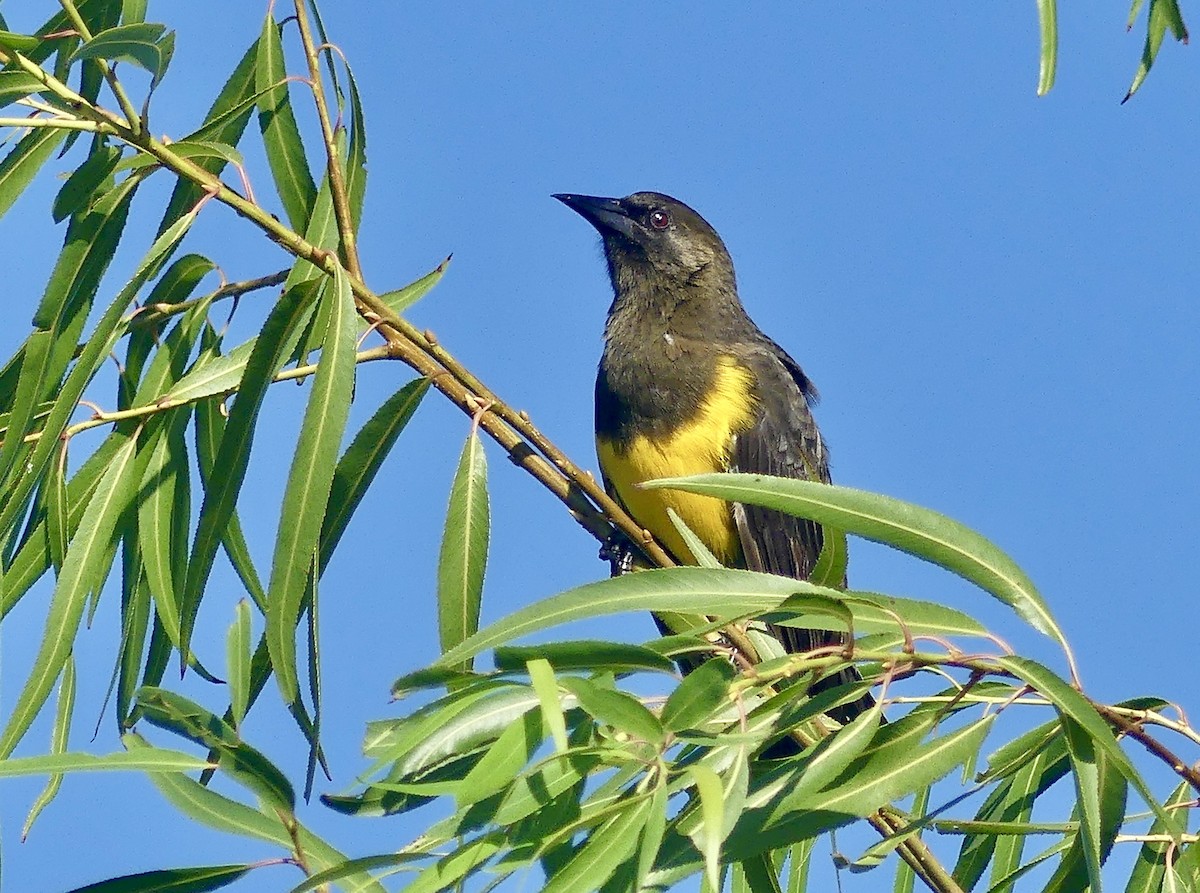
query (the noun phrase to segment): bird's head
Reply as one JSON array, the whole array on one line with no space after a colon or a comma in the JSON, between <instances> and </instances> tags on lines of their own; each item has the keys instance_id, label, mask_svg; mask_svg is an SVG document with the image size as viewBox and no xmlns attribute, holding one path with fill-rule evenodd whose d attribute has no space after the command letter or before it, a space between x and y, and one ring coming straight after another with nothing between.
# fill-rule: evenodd
<instances>
[{"instance_id":1,"label":"bird's head","mask_svg":"<svg viewBox=\"0 0 1200 893\"><path fill-rule=\"evenodd\" d=\"M556 198L585 218L601 235L613 282L619 293L624 285L653 283L678 290L695 289L728 291L734 288L732 261L720 237L710 224L689 206L669 196L654 192L639 192L620 199L572 194L555 194Z\"/></svg>"}]
</instances>

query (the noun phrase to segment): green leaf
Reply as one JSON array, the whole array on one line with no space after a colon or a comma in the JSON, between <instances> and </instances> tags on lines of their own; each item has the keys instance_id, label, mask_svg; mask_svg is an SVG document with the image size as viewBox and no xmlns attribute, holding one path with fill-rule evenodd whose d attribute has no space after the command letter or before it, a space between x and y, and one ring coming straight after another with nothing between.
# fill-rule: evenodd
<instances>
[{"instance_id":1,"label":"green leaf","mask_svg":"<svg viewBox=\"0 0 1200 893\"><path fill-rule=\"evenodd\" d=\"M259 121L269 165L286 216L293 230L303 232L308 225L316 197L316 186L309 169L300 132L291 106L281 39L281 28L268 12L259 40L255 71L255 86L259 94Z\"/></svg>"},{"instance_id":2,"label":"green leaf","mask_svg":"<svg viewBox=\"0 0 1200 893\"><path fill-rule=\"evenodd\" d=\"M846 771L866 754L883 718L881 708L878 704L857 717L834 734L822 739L776 771L759 779L747 803L752 808L765 807L772 820L803 809L816 791L826 787L844 775L850 775ZM919 730L915 737L920 737L924 730Z\"/></svg>"},{"instance_id":3,"label":"green leaf","mask_svg":"<svg viewBox=\"0 0 1200 893\"><path fill-rule=\"evenodd\" d=\"M531 710L509 725L465 776L456 794L456 803L459 809L499 793L513 783L518 775L541 745L545 732L540 714Z\"/></svg>"},{"instance_id":4,"label":"green leaf","mask_svg":"<svg viewBox=\"0 0 1200 893\"><path fill-rule=\"evenodd\" d=\"M205 118L201 128L185 137L186 141L208 141L230 146L236 146L254 109L256 64L258 55L257 39L248 49L225 83ZM178 178L159 226L159 232L166 230L172 223L194 206L204 193L202 187L190 180ZM228 163L224 157L203 158L196 162L202 169L218 176Z\"/></svg>"},{"instance_id":5,"label":"green leaf","mask_svg":"<svg viewBox=\"0 0 1200 893\"><path fill-rule=\"evenodd\" d=\"M188 420L187 414L180 414L166 424L158 425L142 447L146 457L141 479L137 509L138 542L148 584L160 619L173 644L178 648L180 644L180 616L178 586L183 581L176 579L173 572L172 535L178 520L173 517L176 498L177 478L191 476L187 455L182 440L182 429Z\"/></svg>"},{"instance_id":6,"label":"green leaf","mask_svg":"<svg viewBox=\"0 0 1200 893\"><path fill-rule=\"evenodd\" d=\"M1037 96L1045 96L1054 85L1056 74L1058 46L1057 11L1057 0L1037 0L1040 38L1039 74L1037 92Z\"/></svg>"},{"instance_id":7,"label":"green leaf","mask_svg":"<svg viewBox=\"0 0 1200 893\"><path fill-rule=\"evenodd\" d=\"M235 609L235 619L227 634L227 672L232 716L235 730L240 728L248 709L250 690L251 651L250 647L251 629L251 620L249 604L243 599L239 601Z\"/></svg>"},{"instance_id":8,"label":"green leaf","mask_svg":"<svg viewBox=\"0 0 1200 893\"><path fill-rule=\"evenodd\" d=\"M534 659L528 663L527 668L534 692L541 707L543 718L553 738L557 752L562 753L568 750L569 744L558 686L553 670L547 662L541 659Z\"/></svg>"},{"instance_id":9,"label":"green leaf","mask_svg":"<svg viewBox=\"0 0 1200 893\"><path fill-rule=\"evenodd\" d=\"M543 762L538 770L521 777L506 793L492 818L497 825L511 825L534 814L558 797L578 786L600 764L600 757L595 754L567 753L550 757Z\"/></svg>"},{"instance_id":10,"label":"green leaf","mask_svg":"<svg viewBox=\"0 0 1200 893\"><path fill-rule=\"evenodd\" d=\"M150 623L150 595L143 576L123 593L121 637L117 663L116 706L115 717L118 731L124 733L132 724L133 705ZM148 669L153 658L153 651L147 660Z\"/></svg>"},{"instance_id":11,"label":"green leaf","mask_svg":"<svg viewBox=\"0 0 1200 893\"><path fill-rule=\"evenodd\" d=\"M822 529L822 547L808 579L815 584L837 588L844 588L846 579L848 560L848 544L845 532L825 525Z\"/></svg>"},{"instance_id":12,"label":"green leaf","mask_svg":"<svg viewBox=\"0 0 1200 893\"><path fill-rule=\"evenodd\" d=\"M336 460L347 421L354 382L356 313L348 279L339 266L335 275L335 287L327 291L323 300L330 304L329 322L285 492L268 588L266 630L274 672L285 702L292 705L299 697L295 645L295 632L332 485Z\"/></svg>"},{"instance_id":13,"label":"green leaf","mask_svg":"<svg viewBox=\"0 0 1200 893\"><path fill-rule=\"evenodd\" d=\"M118 877L74 889L71 893L204 893L224 887L243 877L256 865L238 865L224 865L156 870Z\"/></svg>"},{"instance_id":14,"label":"green leaf","mask_svg":"<svg viewBox=\"0 0 1200 893\"><path fill-rule=\"evenodd\" d=\"M51 209L52 218L57 223L80 211L104 185L108 183L122 154L120 149L114 146L99 145L69 177L58 192Z\"/></svg>"},{"instance_id":15,"label":"green leaf","mask_svg":"<svg viewBox=\"0 0 1200 893\"><path fill-rule=\"evenodd\" d=\"M694 564L702 567L711 568L722 567L721 563L708 548L695 532L690 529L676 511L668 506L667 513L670 521L694 560Z\"/></svg>"},{"instance_id":16,"label":"green leaf","mask_svg":"<svg viewBox=\"0 0 1200 893\"><path fill-rule=\"evenodd\" d=\"M738 674L726 661L715 659L704 663L685 677L679 686L668 697L661 714L661 722L665 729L673 732L696 727L711 718L713 714L727 702L730 696L730 683Z\"/></svg>"},{"instance_id":17,"label":"green leaf","mask_svg":"<svg viewBox=\"0 0 1200 893\"><path fill-rule=\"evenodd\" d=\"M847 773L847 780L823 791L811 793L807 798L788 798L795 804L792 811L767 817L762 810L748 811L727 842L729 858L740 859L836 828L872 813L881 806L933 783L970 758L977 751L993 720L991 715L915 748L902 739L892 740L891 746L875 750L866 769Z\"/></svg>"},{"instance_id":18,"label":"green leaf","mask_svg":"<svg viewBox=\"0 0 1200 893\"><path fill-rule=\"evenodd\" d=\"M36 756L0 760L0 778L73 772L122 771L149 773L190 771L203 769L210 766L205 760L183 752L154 748L136 752L119 752L103 755L78 752L55 753Z\"/></svg>"},{"instance_id":19,"label":"green leaf","mask_svg":"<svg viewBox=\"0 0 1200 893\"><path fill-rule=\"evenodd\" d=\"M38 524L14 557L6 570L0 590L0 621L4 618L20 599L50 566L47 524L44 520ZM68 538L73 536L97 486L114 455L127 441L129 435L114 431L88 458L67 485L68 527Z\"/></svg>"},{"instance_id":20,"label":"green leaf","mask_svg":"<svg viewBox=\"0 0 1200 893\"><path fill-rule=\"evenodd\" d=\"M1116 770L1132 784L1162 822L1170 828L1175 837L1183 831L1176 817L1169 815L1158 802L1150 788L1115 739L1111 729L1090 703L1077 691L1047 668L1032 660L1016 656L997 657L997 664L1015 675L1052 703L1062 716L1071 718L1090 737L1096 750L1108 758Z\"/></svg>"},{"instance_id":21,"label":"green leaf","mask_svg":"<svg viewBox=\"0 0 1200 893\"><path fill-rule=\"evenodd\" d=\"M644 704L632 695L606 688L586 679L568 676L559 678L558 684L576 697L581 707L591 716L639 739L658 746L664 742L664 728L658 718L646 708Z\"/></svg>"},{"instance_id":22,"label":"green leaf","mask_svg":"<svg viewBox=\"0 0 1200 893\"><path fill-rule=\"evenodd\" d=\"M807 889L808 872L810 866L812 851L815 844L815 839L809 838L791 846L788 850L788 880L786 893L804 893Z\"/></svg>"},{"instance_id":23,"label":"green leaf","mask_svg":"<svg viewBox=\"0 0 1200 893\"><path fill-rule=\"evenodd\" d=\"M484 689L438 702L397 723L372 724L363 750L368 756L379 761L395 761L397 777L410 776L425 771L474 748L494 741L508 726L539 706L539 696L525 686L504 686L498 689Z\"/></svg>"},{"instance_id":24,"label":"green leaf","mask_svg":"<svg viewBox=\"0 0 1200 893\"><path fill-rule=\"evenodd\" d=\"M352 72L347 65L346 70L349 84L351 129L345 168L346 189L353 227L357 232L361 219L367 178L366 133L362 101Z\"/></svg>"},{"instance_id":25,"label":"green leaf","mask_svg":"<svg viewBox=\"0 0 1200 893\"><path fill-rule=\"evenodd\" d=\"M8 494L8 501L0 512L0 531L7 531L24 510L28 496L43 473L85 388L96 374L122 330L122 317L128 305L148 278L153 275L164 256L184 234L194 218L190 217L181 221L156 241L131 278L102 315L70 373L55 393L55 403L44 423L41 436L21 466L22 477L14 483ZM54 361L57 369L64 369L75 351L76 340L86 316L86 306L98 283L98 279L85 286L89 293L84 307L78 308L74 321L57 341L53 350L59 354ZM127 208L132 186L123 191L118 187L110 196L117 206ZM124 222L124 212L107 207L104 211L96 210L106 225L114 220L110 213L119 219L120 227ZM98 277L111 258L111 251L109 258L101 261ZM48 292L42 304L55 304ZM58 382L58 376L52 372L49 377L52 382ZM75 290L79 280L74 280L70 290ZM106 244L106 238L98 237L100 244ZM61 301L69 304L69 295ZM50 325L57 324L52 317Z\"/></svg>"},{"instance_id":26,"label":"green leaf","mask_svg":"<svg viewBox=\"0 0 1200 893\"><path fill-rule=\"evenodd\" d=\"M9 478L16 473L20 465L15 459L30 448L22 441L29 433L40 406L50 377L54 354L55 333L48 331L34 331L26 341L12 406L3 443L0 447L0 479L7 483ZM55 369L55 386L62 373L62 369Z\"/></svg>"},{"instance_id":27,"label":"green leaf","mask_svg":"<svg viewBox=\"0 0 1200 893\"><path fill-rule=\"evenodd\" d=\"M296 289L285 293L270 313L255 343L242 377L242 385L233 404L213 464L221 473L210 478L206 489L189 562L181 607L181 644L187 653L200 600L227 525L234 513L237 497L246 473L251 443L259 411L267 389L286 356L289 337L302 320L307 307L308 290Z\"/></svg>"},{"instance_id":28,"label":"green leaf","mask_svg":"<svg viewBox=\"0 0 1200 893\"><path fill-rule=\"evenodd\" d=\"M1136 862L1125 889L1125 893L1159 893L1170 888L1165 885L1169 843L1158 841L1144 843L1140 849ZM1187 782L1183 782L1174 791L1164 805L1169 812L1176 811L1184 804L1191 802L1193 797L1191 788ZM1161 820L1156 820L1147 833L1149 837L1161 837L1168 834L1169 830Z\"/></svg>"},{"instance_id":29,"label":"green leaf","mask_svg":"<svg viewBox=\"0 0 1200 893\"><path fill-rule=\"evenodd\" d=\"M171 60L174 46L173 32L167 32L166 27L159 23L142 23L120 25L103 31L84 43L73 53L72 62L87 59L100 59L129 62L142 68L152 75L151 89L160 82Z\"/></svg>"},{"instance_id":30,"label":"green leaf","mask_svg":"<svg viewBox=\"0 0 1200 893\"><path fill-rule=\"evenodd\" d=\"M196 406L196 416L194 429L197 453L197 464L206 492L213 477L214 463L226 425L225 417L216 401L203 401ZM235 571L260 612L266 613L266 594L249 552L238 513L235 508L221 534L221 541Z\"/></svg>"},{"instance_id":31,"label":"green leaf","mask_svg":"<svg viewBox=\"0 0 1200 893\"><path fill-rule=\"evenodd\" d=\"M258 339L254 338L240 345L226 355L204 355L160 398L164 401L189 402L213 396L225 394L238 388ZM293 300L310 297L297 289ZM148 393L146 399L151 399Z\"/></svg>"},{"instance_id":32,"label":"green leaf","mask_svg":"<svg viewBox=\"0 0 1200 893\"><path fill-rule=\"evenodd\" d=\"M126 24L136 24L144 22L147 12L148 0L122 0L122 4L121 21Z\"/></svg>"},{"instance_id":33,"label":"green leaf","mask_svg":"<svg viewBox=\"0 0 1200 893\"><path fill-rule=\"evenodd\" d=\"M503 834L493 833L470 841L443 857L422 872L405 887L406 893L428 893L455 888L463 879L479 870L486 861L505 849Z\"/></svg>"},{"instance_id":34,"label":"green leaf","mask_svg":"<svg viewBox=\"0 0 1200 893\"><path fill-rule=\"evenodd\" d=\"M650 814L651 802L650 797L642 796L625 802L622 809L591 833L581 847L552 875L547 878L543 893L564 893L596 889L603 884L634 851L643 828Z\"/></svg>"},{"instance_id":35,"label":"green leaf","mask_svg":"<svg viewBox=\"0 0 1200 893\"><path fill-rule=\"evenodd\" d=\"M0 758L9 756L36 716L69 657L89 592L99 589L108 570L106 561L118 519L133 495L132 468L136 441L130 438L114 457L90 501L70 546L49 605L44 634L29 677L9 714L9 720L0 738Z\"/></svg>"},{"instance_id":36,"label":"green leaf","mask_svg":"<svg viewBox=\"0 0 1200 893\"><path fill-rule=\"evenodd\" d=\"M1176 40L1187 44L1188 34L1177 0L1151 0L1147 24L1147 34L1141 60L1130 87L1122 102L1128 101L1143 83L1156 58L1168 28ZM1130 16L1131 24L1140 3L1135 3Z\"/></svg>"},{"instance_id":37,"label":"green leaf","mask_svg":"<svg viewBox=\"0 0 1200 893\"><path fill-rule=\"evenodd\" d=\"M603 670L615 673L646 671L672 673L676 670L672 661L648 647L594 640L554 642L533 646L510 646L495 649L494 662L497 669L504 672L523 671L528 661L535 658L543 658L558 672L577 670Z\"/></svg>"},{"instance_id":38,"label":"green leaf","mask_svg":"<svg viewBox=\"0 0 1200 893\"><path fill-rule=\"evenodd\" d=\"M6 106L16 100L45 89L43 82L31 73L19 70L5 70L0 72L0 107Z\"/></svg>"},{"instance_id":39,"label":"green leaf","mask_svg":"<svg viewBox=\"0 0 1200 893\"><path fill-rule=\"evenodd\" d=\"M138 703L143 715L148 722L198 743L215 752L219 761L219 768L260 796L269 804L292 813L295 807L295 795L289 780L262 753L239 739L237 732L212 713L181 695L158 688L145 686L138 693Z\"/></svg>"},{"instance_id":40,"label":"green leaf","mask_svg":"<svg viewBox=\"0 0 1200 893\"><path fill-rule=\"evenodd\" d=\"M1076 792L1076 808L1080 817L1080 838L1090 887L1096 893L1100 893L1102 886L1101 864L1100 821L1099 758L1088 734L1073 720L1063 717L1063 728L1073 770Z\"/></svg>"},{"instance_id":41,"label":"green leaf","mask_svg":"<svg viewBox=\"0 0 1200 893\"><path fill-rule=\"evenodd\" d=\"M0 162L0 218L5 214L32 180L66 135L66 131L50 128L38 128L25 135Z\"/></svg>"},{"instance_id":42,"label":"green leaf","mask_svg":"<svg viewBox=\"0 0 1200 893\"><path fill-rule=\"evenodd\" d=\"M327 565L353 515L398 438L412 417L429 387L429 379L419 378L405 385L383 403L356 435L339 460L334 473L329 500L322 526L319 550L321 570Z\"/></svg>"},{"instance_id":43,"label":"green leaf","mask_svg":"<svg viewBox=\"0 0 1200 893\"><path fill-rule=\"evenodd\" d=\"M795 593L813 594L845 603L850 608L859 630L892 632L897 628L896 614L906 621L911 613L913 631L927 621L928 629L939 635L948 631L979 634L984 628L962 613L924 603L917 603L865 593L839 591L784 577L726 568L679 567L643 571L587 584L532 604L483 629L437 660L435 667L453 667L471 656L526 635L573 621L631 611L674 612L711 615L726 618L741 618L771 612ZM813 621L827 623L814 614Z\"/></svg>"},{"instance_id":44,"label":"green leaf","mask_svg":"<svg viewBox=\"0 0 1200 893\"><path fill-rule=\"evenodd\" d=\"M1036 799L1063 776L1069 769L1064 738L1060 730L1059 721L1047 724L1056 731L1049 738L1039 737L1028 739L1027 756L988 796L974 817L976 822L1025 823L1029 821ZM1011 893L1011 887L1005 888L1001 881L1021 866L1025 840L1023 835L999 836L985 833L969 834L964 838L953 874L968 889L975 886L991 862L991 883L998 887L996 893Z\"/></svg>"},{"instance_id":45,"label":"green leaf","mask_svg":"<svg viewBox=\"0 0 1200 893\"><path fill-rule=\"evenodd\" d=\"M816 482L745 474L712 474L647 482L644 486L675 489L767 507L813 520L885 544L941 566L980 586L1009 606L1033 626L1067 648L1066 639L1034 585L1013 560L984 537L938 512L878 494Z\"/></svg>"},{"instance_id":46,"label":"green leaf","mask_svg":"<svg viewBox=\"0 0 1200 893\"><path fill-rule=\"evenodd\" d=\"M181 140L169 144L170 153L190 160L217 159L238 166L244 166L244 158L240 152L231 145L211 140ZM120 166L124 169L134 170L160 163L156 157L148 154L141 154L129 158Z\"/></svg>"},{"instance_id":47,"label":"green leaf","mask_svg":"<svg viewBox=\"0 0 1200 893\"><path fill-rule=\"evenodd\" d=\"M276 812L264 813L210 790L186 776L169 773L151 774L150 779L165 797L186 816L205 826L235 835L272 842L290 856L298 845L304 854L310 870L318 872L347 864L347 857L292 817L285 823ZM384 887L363 871L347 877L343 888L361 893L385 893ZM141 737L129 732L122 739L131 751L152 750Z\"/></svg>"},{"instance_id":48,"label":"green leaf","mask_svg":"<svg viewBox=\"0 0 1200 893\"><path fill-rule=\"evenodd\" d=\"M17 51L17 52L26 53L37 48L41 42L38 37L23 35L4 30L0 30L0 47Z\"/></svg>"},{"instance_id":49,"label":"green leaf","mask_svg":"<svg viewBox=\"0 0 1200 893\"><path fill-rule=\"evenodd\" d=\"M453 481L439 557L438 579L439 632L443 652L453 649L478 630L482 591L490 532L490 515L485 454L478 435L473 428L463 448ZM458 669L471 670L471 661L467 660L458 665Z\"/></svg>"},{"instance_id":50,"label":"green leaf","mask_svg":"<svg viewBox=\"0 0 1200 893\"><path fill-rule=\"evenodd\" d=\"M712 891L719 891L722 886L720 878L720 849L723 838L723 793L720 778L710 769L702 765L694 765L687 770L699 798L701 819L699 840L695 841L704 859L706 879Z\"/></svg>"},{"instance_id":51,"label":"green leaf","mask_svg":"<svg viewBox=\"0 0 1200 893\"><path fill-rule=\"evenodd\" d=\"M62 672L55 719L50 744L50 755L58 756L67 752L70 729L75 700L75 661L69 658ZM22 841L26 839L35 820L44 809L56 796L61 787L63 775L60 771L51 774L46 787L34 802L22 829L21 837ZM5 763L0 760L0 777L4 774Z\"/></svg>"},{"instance_id":52,"label":"green leaf","mask_svg":"<svg viewBox=\"0 0 1200 893\"><path fill-rule=\"evenodd\" d=\"M453 256L447 256L434 270L402 288L384 293L379 296L381 300L391 308L397 315L401 315L434 287L443 276Z\"/></svg>"},{"instance_id":53,"label":"green leaf","mask_svg":"<svg viewBox=\"0 0 1200 893\"><path fill-rule=\"evenodd\" d=\"M373 869L386 868L426 859L423 853L386 853L349 859L344 863L314 874L298 885L292 888L288 893L307 893L318 888L327 889L330 882Z\"/></svg>"}]
</instances>

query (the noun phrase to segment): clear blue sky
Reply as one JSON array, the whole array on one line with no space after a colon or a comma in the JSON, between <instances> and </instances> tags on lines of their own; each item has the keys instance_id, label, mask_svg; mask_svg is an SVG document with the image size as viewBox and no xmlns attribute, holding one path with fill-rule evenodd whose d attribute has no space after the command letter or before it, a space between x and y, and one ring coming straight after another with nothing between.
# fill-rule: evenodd
<instances>
[{"instance_id":1,"label":"clear blue sky","mask_svg":"<svg viewBox=\"0 0 1200 893\"><path fill-rule=\"evenodd\" d=\"M548 195L561 191L622 195L647 188L671 193L697 208L723 235L737 266L743 301L755 319L801 363L823 392L818 418L832 449L834 480L935 507L994 538L1029 571L1074 642L1088 692L1108 700L1153 693L1177 699L1199 716L1195 654L1200 493L1196 274L1200 77L1190 50L1168 42L1142 93L1121 107L1143 40L1123 29L1128 4L1063 5L1059 83L1047 99L1035 97L1038 38L1033 4L640 4L342 3L326 3L326 25L353 65L367 107L370 177L361 246L368 282L379 291L403 285L455 252L447 277L411 315L578 461L593 467L590 396L609 290L593 231ZM433 568L449 483L468 419L431 394L360 511L322 585L327 746L338 791L353 783L363 722L399 713L386 702L389 682L437 656ZM52 892L127 871L275 856L271 849L203 830L175 814L140 776L72 776L22 846L19 827L43 780L0 782L0 834L6 890ZM484 620L606 573L593 543L533 481L490 449L494 533ZM179 138L197 122L226 74L261 28L261 3L158 4L149 13L179 29L176 60L157 97L152 128ZM19 341L62 239L47 211L58 181L47 175L0 224L5 253L4 357ZM1054 649L987 597L930 566L854 541L849 575L854 586L943 601L977 612L1020 650L1054 661ZM241 508L259 568L265 575L304 390L286 384L271 395ZM118 748L110 715L89 741L108 681L118 621L118 592L109 591L79 644L80 688L72 747L107 752ZM192 243L237 279L273 272L287 260L233 214L211 204ZM0 714L12 707L37 642L49 589L44 580L0 632ZM389 821L344 820L313 804L300 817L356 856L405 843L432 812ZM303 772L303 747L270 688L246 735L296 777ZM220 668L224 633L240 594L232 575L221 571L204 603L200 656ZM409 375L399 364L362 369L352 429ZM36 26L54 7L46 2L4 8L14 30ZM232 889L288 889L299 875L276 867ZM635 617L607 629L635 640L654 635L649 620ZM189 678L182 689L220 711L226 695ZM246 155L260 195L270 194L269 177L250 139ZM50 724L39 721L20 753L43 750ZM878 876L845 877L846 891L878 889ZM136 257L119 258L107 295Z\"/></svg>"}]
</instances>

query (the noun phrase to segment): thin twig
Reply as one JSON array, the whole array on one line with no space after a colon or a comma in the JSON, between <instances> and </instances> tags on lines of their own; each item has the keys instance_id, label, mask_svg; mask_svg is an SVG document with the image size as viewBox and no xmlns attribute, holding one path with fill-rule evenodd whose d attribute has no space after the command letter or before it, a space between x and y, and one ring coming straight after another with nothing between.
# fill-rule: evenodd
<instances>
[{"instance_id":1,"label":"thin twig","mask_svg":"<svg viewBox=\"0 0 1200 893\"><path fill-rule=\"evenodd\" d=\"M115 74L113 69L105 59L94 59L114 96L127 120L129 129L136 133L143 129L143 124L135 108ZM85 21L75 6L74 0L60 0L60 4L66 12L84 42L91 40L92 35Z\"/></svg>"},{"instance_id":2,"label":"thin twig","mask_svg":"<svg viewBox=\"0 0 1200 893\"><path fill-rule=\"evenodd\" d=\"M334 130L326 101L320 62L311 29L306 0L295 0L296 20L309 70L309 84L312 91L326 152L331 197L338 227L344 265L351 276L360 280L365 280L358 254L356 237L341 160L336 146Z\"/></svg>"}]
</instances>

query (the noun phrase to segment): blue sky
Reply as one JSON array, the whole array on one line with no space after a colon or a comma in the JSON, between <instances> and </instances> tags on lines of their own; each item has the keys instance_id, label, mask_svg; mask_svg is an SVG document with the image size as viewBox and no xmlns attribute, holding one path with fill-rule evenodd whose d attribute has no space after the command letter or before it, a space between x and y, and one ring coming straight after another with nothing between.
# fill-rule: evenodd
<instances>
[{"instance_id":1,"label":"blue sky","mask_svg":"<svg viewBox=\"0 0 1200 893\"><path fill-rule=\"evenodd\" d=\"M1195 668L1197 468L1200 303L1194 299L1200 126L1194 113L1200 78L1187 49L1168 42L1142 92L1121 106L1143 39L1123 29L1127 7L1062 8L1059 82L1047 98L1036 98L1038 31L1032 4L798 4L467 4L327 3L325 23L353 66L366 104L371 179L360 245L368 282L380 292L409 282L454 252L449 274L410 315L580 463L593 466L590 394L609 291L593 230L548 196L563 191L621 195L648 188L673 194L699 210L726 239L750 315L800 362L824 395L817 416L832 450L834 480L937 508L992 537L1030 572L1073 641L1088 692L1104 699L1163 694L1200 715ZM386 702L389 682L437 656L433 566L449 484L469 420L431 394L362 507L323 583L327 744L338 790L353 783L363 722L399 713ZM0 807L3 877L10 890L59 890L126 871L272 856L268 849L202 830L176 815L139 776L72 777L22 845L19 826L42 781L5 782ZM593 542L533 481L490 450L494 537L484 599L484 620L606 573ZM179 29L176 60L157 96L152 128L178 137L192 128L261 24L261 4L151 4L149 15ZM977 613L1020 650L1053 662L1055 651L1002 607L953 577L880 547L851 543L852 585L946 602ZM62 239L48 213L56 163L0 224L8 261L1 354L18 344ZM259 567L265 574L304 391L284 384L271 396L240 508ZM117 633L117 592L109 592L77 651L81 678L73 747L116 750L110 716L91 742ZM223 207L205 209L192 248L209 253L234 280L279 270L287 259ZM0 630L0 711L15 699L42 627L46 580ZM313 805L300 817L356 855L404 843L426 818L350 822ZM295 775L303 770L303 748L281 709L271 702L254 712L247 736ZM207 595L200 633L216 666L239 590L226 572ZM398 364L363 368L351 428L410 376ZM278 867L232 889L286 889L300 878ZM13 29L37 26L53 4L4 8ZM633 618L591 632L650 638L650 620ZM252 179L269 195L269 176L251 139L245 148ZM188 679L183 690L220 710L225 695ZM142 203L140 247L158 212L149 189ZM39 722L20 752L41 750L50 726ZM846 877L845 890L875 890L877 876ZM114 263L113 281L137 259Z\"/></svg>"}]
</instances>

